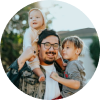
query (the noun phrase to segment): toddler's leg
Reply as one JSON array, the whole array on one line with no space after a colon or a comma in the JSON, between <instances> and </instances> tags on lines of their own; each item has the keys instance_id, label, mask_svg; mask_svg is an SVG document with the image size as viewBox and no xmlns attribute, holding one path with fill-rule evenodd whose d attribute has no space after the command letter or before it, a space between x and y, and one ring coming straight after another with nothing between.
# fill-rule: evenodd
<instances>
[{"instance_id":1,"label":"toddler's leg","mask_svg":"<svg viewBox=\"0 0 100 100\"><path fill-rule=\"evenodd\" d=\"M65 70L66 67L65 67L63 62L61 58L57 58L59 59L56 59L56 61L63 71L64 70Z\"/></svg>"},{"instance_id":2,"label":"toddler's leg","mask_svg":"<svg viewBox=\"0 0 100 100\"><path fill-rule=\"evenodd\" d=\"M28 63L28 64L33 72L38 76L39 76L39 82L44 81L45 81L45 77L43 73L40 68L40 63L37 55L36 57L33 61L29 62Z\"/></svg>"},{"instance_id":3,"label":"toddler's leg","mask_svg":"<svg viewBox=\"0 0 100 100\"><path fill-rule=\"evenodd\" d=\"M34 71L33 72L38 76L39 76L39 82L44 81L45 81L45 77L43 73L40 68L36 68L32 70Z\"/></svg>"},{"instance_id":4,"label":"toddler's leg","mask_svg":"<svg viewBox=\"0 0 100 100\"><path fill-rule=\"evenodd\" d=\"M68 64L64 63L61 55L59 51L58 54L56 61L63 71L64 70L65 70L67 65ZM61 48L60 49L61 51Z\"/></svg>"}]
</instances>

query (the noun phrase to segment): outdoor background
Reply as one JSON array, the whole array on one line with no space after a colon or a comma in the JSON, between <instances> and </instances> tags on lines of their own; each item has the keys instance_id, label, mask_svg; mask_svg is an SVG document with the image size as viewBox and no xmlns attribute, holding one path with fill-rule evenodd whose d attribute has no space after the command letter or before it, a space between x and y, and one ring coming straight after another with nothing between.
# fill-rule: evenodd
<instances>
[{"instance_id":1,"label":"outdoor background","mask_svg":"<svg viewBox=\"0 0 100 100\"><path fill-rule=\"evenodd\" d=\"M29 5L23 8L14 15L8 23L5 29L1 39L1 43L0 48L2 65L3 65L5 72L9 71L7 68L10 66L13 61L17 59L22 52L23 36L24 33L26 28L28 28L28 11L32 8L36 8L34 7L41 9L45 13L47 26L45 26L49 29L54 29L59 34L61 41L66 37L72 35L76 35L80 37L84 42L85 46L81 56L78 58L83 61L85 69L86 69L86 76L87 82L88 82L94 73L98 64L99 58L99 52L100 50L99 45L99 41L96 30L91 22L81 11L74 7L66 3L65 3L58 1L53 2L45 1L40 1L42 2L37 2Z\"/></svg>"}]
</instances>

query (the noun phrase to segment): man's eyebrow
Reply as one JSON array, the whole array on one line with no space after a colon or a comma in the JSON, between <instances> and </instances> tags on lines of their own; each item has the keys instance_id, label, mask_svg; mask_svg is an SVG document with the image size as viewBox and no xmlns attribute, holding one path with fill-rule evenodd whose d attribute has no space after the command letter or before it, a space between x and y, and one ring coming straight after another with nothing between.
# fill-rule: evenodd
<instances>
[{"instance_id":1,"label":"man's eyebrow","mask_svg":"<svg viewBox=\"0 0 100 100\"><path fill-rule=\"evenodd\" d=\"M44 43L48 43L53 44L49 42L42 42ZM52 43L54 44L58 44L60 43Z\"/></svg>"}]
</instances>

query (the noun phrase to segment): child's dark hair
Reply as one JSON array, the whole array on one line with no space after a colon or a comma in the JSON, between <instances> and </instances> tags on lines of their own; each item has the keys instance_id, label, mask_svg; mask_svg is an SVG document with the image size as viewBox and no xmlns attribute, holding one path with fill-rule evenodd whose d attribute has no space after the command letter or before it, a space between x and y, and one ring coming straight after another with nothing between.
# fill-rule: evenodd
<instances>
[{"instance_id":1,"label":"child's dark hair","mask_svg":"<svg viewBox=\"0 0 100 100\"><path fill-rule=\"evenodd\" d=\"M83 48L83 41L77 36L68 36L70 37L66 37L63 41L62 44L62 48L63 48L65 43L69 41L70 42L74 43L74 47L76 48L80 48L82 52Z\"/></svg>"}]
</instances>

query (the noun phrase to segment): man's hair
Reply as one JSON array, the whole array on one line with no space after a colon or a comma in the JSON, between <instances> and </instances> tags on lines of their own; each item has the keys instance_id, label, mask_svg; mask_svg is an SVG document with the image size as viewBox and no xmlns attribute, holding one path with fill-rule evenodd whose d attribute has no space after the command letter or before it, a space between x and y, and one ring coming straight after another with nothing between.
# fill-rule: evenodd
<instances>
[{"instance_id":1,"label":"man's hair","mask_svg":"<svg viewBox=\"0 0 100 100\"><path fill-rule=\"evenodd\" d=\"M52 35L57 37L58 38L59 46L60 44L60 39L56 32L53 30L48 30L46 29L43 31L42 32L39 36L38 44L40 45L42 43L43 39L45 39L47 37ZM52 41L52 40L51 39L51 41Z\"/></svg>"},{"instance_id":2,"label":"man's hair","mask_svg":"<svg viewBox=\"0 0 100 100\"><path fill-rule=\"evenodd\" d=\"M63 48L65 43L67 42L71 42L74 43L74 47L76 48L80 48L82 52L83 48L83 41L77 36L68 36L70 37L66 37L63 41L62 44L62 48Z\"/></svg>"}]
</instances>

